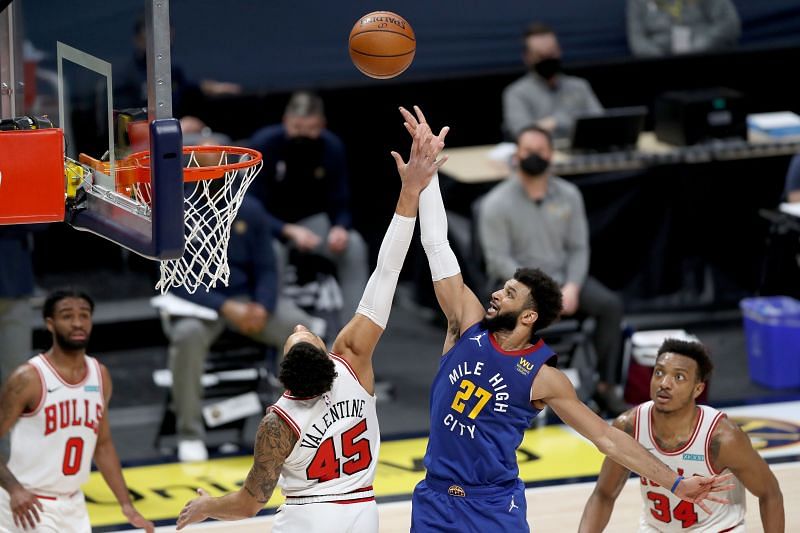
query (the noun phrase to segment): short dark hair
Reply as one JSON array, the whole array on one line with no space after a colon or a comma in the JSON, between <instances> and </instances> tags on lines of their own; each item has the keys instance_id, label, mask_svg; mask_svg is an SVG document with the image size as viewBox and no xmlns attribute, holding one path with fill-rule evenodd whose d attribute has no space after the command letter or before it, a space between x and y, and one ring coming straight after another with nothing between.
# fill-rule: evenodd
<instances>
[{"instance_id":1,"label":"short dark hair","mask_svg":"<svg viewBox=\"0 0 800 533\"><path fill-rule=\"evenodd\" d=\"M552 27L540 21L534 21L527 26L524 32L524 39L533 36L555 34L555 32Z\"/></svg>"},{"instance_id":2,"label":"short dark hair","mask_svg":"<svg viewBox=\"0 0 800 533\"><path fill-rule=\"evenodd\" d=\"M55 305L62 300L69 298L76 298L85 300L89 305L91 312L93 313L95 305L93 299L84 291L74 288L65 288L63 289L58 289L52 292L47 296L43 306L42 314L44 319L51 318L54 316Z\"/></svg>"},{"instance_id":3,"label":"short dark hair","mask_svg":"<svg viewBox=\"0 0 800 533\"><path fill-rule=\"evenodd\" d=\"M518 268L512 278L529 288L531 300L530 307L538 313L538 318L533 327L533 333L537 332L547 327L559 317L563 309L562 293L559 285L549 276L539 269Z\"/></svg>"},{"instance_id":4,"label":"short dark hair","mask_svg":"<svg viewBox=\"0 0 800 533\"><path fill-rule=\"evenodd\" d=\"M308 91L298 91L292 94L285 110L286 115L301 117L318 116L325 117L324 104L321 98L315 93Z\"/></svg>"},{"instance_id":5,"label":"short dark hair","mask_svg":"<svg viewBox=\"0 0 800 533\"><path fill-rule=\"evenodd\" d=\"M520 138L526 133L533 132L543 135L546 139L550 148L554 147L553 146L553 136L550 131L535 124L532 124L525 127L517 134L516 139L516 144L519 145Z\"/></svg>"},{"instance_id":6,"label":"short dark hair","mask_svg":"<svg viewBox=\"0 0 800 533\"><path fill-rule=\"evenodd\" d=\"M315 397L331 390L334 379L337 375L333 361L322 349L308 342L298 342L288 350L280 366L279 379L286 389L294 396L305 398Z\"/></svg>"},{"instance_id":7,"label":"short dark hair","mask_svg":"<svg viewBox=\"0 0 800 533\"><path fill-rule=\"evenodd\" d=\"M667 338L663 342L658 351L656 361L665 353L672 353L692 359L697 363L697 372L699 381L704 383L708 381L713 371L713 364L709 355L709 351L702 343L695 341L688 341L671 338Z\"/></svg>"}]
</instances>

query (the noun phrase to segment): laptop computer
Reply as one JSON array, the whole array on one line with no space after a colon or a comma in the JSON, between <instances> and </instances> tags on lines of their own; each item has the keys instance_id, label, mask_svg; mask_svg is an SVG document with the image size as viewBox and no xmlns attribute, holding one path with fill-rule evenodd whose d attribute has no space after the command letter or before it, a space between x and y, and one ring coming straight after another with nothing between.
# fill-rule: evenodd
<instances>
[{"instance_id":1,"label":"laptop computer","mask_svg":"<svg viewBox=\"0 0 800 533\"><path fill-rule=\"evenodd\" d=\"M609 108L601 114L581 116L577 117L573 129L569 151L578 153L593 152L606 152L630 150L635 148L640 134L643 128L648 109L644 106Z\"/></svg>"}]
</instances>

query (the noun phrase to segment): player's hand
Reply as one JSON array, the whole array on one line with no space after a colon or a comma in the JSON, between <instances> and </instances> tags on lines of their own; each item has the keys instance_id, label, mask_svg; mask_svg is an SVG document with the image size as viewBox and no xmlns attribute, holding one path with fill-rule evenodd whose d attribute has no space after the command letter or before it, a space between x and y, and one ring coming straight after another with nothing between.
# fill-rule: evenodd
<instances>
[{"instance_id":1,"label":"player's hand","mask_svg":"<svg viewBox=\"0 0 800 533\"><path fill-rule=\"evenodd\" d=\"M726 504L730 503L728 499L712 496L711 493L728 491L734 488L733 484L729 482L733 475L732 473L721 475L717 475L710 477L692 476L681 481L675 491L675 495L684 500L693 503L697 505L708 514L712 514L710 510L703 501L709 501Z\"/></svg>"},{"instance_id":2,"label":"player's hand","mask_svg":"<svg viewBox=\"0 0 800 533\"><path fill-rule=\"evenodd\" d=\"M190 524L200 522L208 518L208 514L204 510L206 502L212 499L203 489L198 488L197 490L199 497L190 501L185 505L180 514L177 521L177 530L180 530Z\"/></svg>"},{"instance_id":3,"label":"player's hand","mask_svg":"<svg viewBox=\"0 0 800 533\"><path fill-rule=\"evenodd\" d=\"M132 504L125 504L120 507L123 513L130 524L138 528L144 529L146 533L154 533L154 526L153 522L147 520L134 508Z\"/></svg>"},{"instance_id":4,"label":"player's hand","mask_svg":"<svg viewBox=\"0 0 800 533\"><path fill-rule=\"evenodd\" d=\"M414 110L416 114L416 117L403 107L400 107L401 114L405 120L404 125L413 138L414 132L419 124L423 124L427 123L424 115L418 106L414 106ZM449 127L443 127L437 136L442 143L449 130Z\"/></svg>"},{"instance_id":5,"label":"player's hand","mask_svg":"<svg viewBox=\"0 0 800 533\"><path fill-rule=\"evenodd\" d=\"M29 491L20 486L9 492L10 500L10 505L15 525L20 528L25 529L35 529L37 523L41 521L39 513L44 511L43 505L36 496Z\"/></svg>"},{"instance_id":6,"label":"player's hand","mask_svg":"<svg viewBox=\"0 0 800 533\"><path fill-rule=\"evenodd\" d=\"M328 234L328 247L331 252L336 254L341 253L346 249L348 243L349 233L343 226L332 226Z\"/></svg>"},{"instance_id":7,"label":"player's hand","mask_svg":"<svg viewBox=\"0 0 800 533\"><path fill-rule=\"evenodd\" d=\"M568 283L562 287L562 296L563 306L562 315L567 316L574 314L578 308L580 288L574 283Z\"/></svg>"},{"instance_id":8,"label":"player's hand","mask_svg":"<svg viewBox=\"0 0 800 533\"><path fill-rule=\"evenodd\" d=\"M301 251L310 251L317 247L321 243L321 238L314 232L302 226L294 224L285 224L283 228L283 235L287 238Z\"/></svg>"},{"instance_id":9,"label":"player's hand","mask_svg":"<svg viewBox=\"0 0 800 533\"><path fill-rule=\"evenodd\" d=\"M436 160L444 147L444 138L449 130L445 126L440 136L434 136L426 122L420 122L413 128L413 140L408 162L406 163L398 153L393 151L391 154L395 160L403 183L403 187L416 193L420 193L430 182L432 178L438 170L446 161L446 157Z\"/></svg>"}]
</instances>

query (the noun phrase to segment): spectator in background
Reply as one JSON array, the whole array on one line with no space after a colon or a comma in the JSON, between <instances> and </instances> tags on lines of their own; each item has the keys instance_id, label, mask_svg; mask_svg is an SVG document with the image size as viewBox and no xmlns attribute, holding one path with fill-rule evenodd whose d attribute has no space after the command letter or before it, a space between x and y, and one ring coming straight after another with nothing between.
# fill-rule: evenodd
<instances>
[{"instance_id":1,"label":"spectator in background","mask_svg":"<svg viewBox=\"0 0 800 533\"><path fill-rule=\"evenodd\" d=\"M173 59L171 66L172 100L174 116L183 117L181 121L183 133L199 133L205 128L205 124L199 119L190 115L186 116L186 101L192 93L208 97L242 94L242 87L235 83L206 79L202 80L198 83L193 81L188 78L181 67ZM147 89L146 28L144 16L140 16L134 24L134 52L130 62L121 74L123 80L119 85L115 96L115 104L117 108L134 108L147 106ZM174 28L171 28L171 36L174 41Z\"/></svg>"},{"instance_id":2,"label":"spectator in background","mask_svg":"<svg viewBox=\"0 0 800 533\"><path fill-rule=\"evenodd\" d=\"M569 138L576 116L584 114L600 114L603 109L588 82L584 79L567 75L561 73L561 49L556 35L552 28L535 21L524 31L524 45L523 60L529 71L526 75L509 85L503 92L503 117L505 134L514 140L525 127L535 124L549 131L557 138Z\"/></svg>"},{"instance_id":3,"label":"spectator in background","mask_svg":"<svg viewBox=\"0 0 800 533\"><path fill-rule=\"evenodd\" d=\"M515 159L518 170L516 174L490 191L480 205L478 228L489 277L493 282L512 278L517 269L524 266L541 269L562 286L564 314L594 317L596 324L593 342L597 354L599 379L594 400L609 414L616 417L627 408L616 389L618 364L621 353L621 326L623 310L620 298L594 278L588 276L589 252L588 223L581 194L577 187L562 178L550 175L549 168L553 152L552 139L548 131L533 125L522 131L518 138Z\"/></svg>"},{"instance_id":4,"label":"spectator in background","mask_svg":"<svg viewBox=\"0 0 800 533\"><path fill-rule=\"evenodd\" d=\"M342 317L352 315L355 311L367 280L368 261L366 244L360 234L352 229L352 218L349 206L349 186L344 144L336 135L325 128L326 121L322 99L310 92L297 92L292 95L284 113L282 124L265 127L254 134L249 144L263 154L264 166L251 187L274 217L275 235L287 240L300 251L312 251L329 259L335 264L343 295Z\"/></svg>"},{"instance_id":5,"label":"spectator in background","mask_svg":"<svg viewBox=\"0 0 800 533\"><path fill-rule=\"evenodd\" d=\"M272 230L268 215L259 201L246 195L232 225L228 253L230 272L229 284L207 291L199 290L191 294L182 289L173 291L174 295L219 312L218 320L206 320L187 316L173 317L165 332L170 342L169 353L173 382L172 391L178 438L178 457L182 462L201 461L207 458L201 409L203 390L201 382L204 364L210 347L227 326L270 346L280 348L297 324L302 324L315 334L324 336L326 324L324 320L308 314L280 294L277 262L273 247ZM220 140L212 137L204 144L218 144ZM205 143L193 140L194 145Z\"/></svg>"},{"instance_id":6,"label":"spectator in background","mask_svg":"<svg viewBox=\"0 0 800 533\"><path fill-rule=\"evenodd\" d=\"M786 176L785 193L786 201L790 203L800 203L800 154L793 156Z\"/></svg>"},{"instance_id":7,"label":"spectator in background","mask_svg":"<svg viewBox=\"0 0 800 533\"><path fill-rule=\"evenodd\" d=\"M26 226L0 226L0 294L0 385L4 382L18 366L24 363L30 356L32 348L32 311L30 299L34 291L34 282L31 252L31 236ZM7 438L0 439L0 459L8 459L9 443Z\"/></svg>"},{"instance_id":8,"label":"spectator in background","mask_svg":"<svg viewBox=\"0 0 800 533\"><path fill-rule=\"evenodd\" d=\"M731 0L627 0L627 33L629 46L633 55L640 57L658 57L684 53L716 51L734 47L737 43L741 33L741 25L738 14Z\"/></svg>"}]
</instances>

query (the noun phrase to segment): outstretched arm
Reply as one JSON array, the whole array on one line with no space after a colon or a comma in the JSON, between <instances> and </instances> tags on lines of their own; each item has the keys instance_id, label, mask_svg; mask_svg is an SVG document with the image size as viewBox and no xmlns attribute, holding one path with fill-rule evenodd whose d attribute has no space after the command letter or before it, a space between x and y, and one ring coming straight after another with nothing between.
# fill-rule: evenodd
<instances>
[{"instance_id":1,"label":"outstretched arm","mask_svg":"<svg viewBox=\"0 0 800 533\"><path fill-rule=\"evenodd\" d=\"M483 306L473 292L465 284L456 258L449 244L447 236L447 219L437 175L432 180L429 186L421 193L419 202L421 239L429 264L437 300L448 321L448 330L443 352L449 351L464 331L482 318L485 312ZM416 117L403 108L399 108L406 122L406 127L413 136L419 127L429 128L419 107L414 106ZM449 130L446 126L441 131L438 137L443 138Z\"/></svg>"},{"instance_id":2,"label":"outstretched arm","mask_svg":"<svg viewBox=\"0 0 800 533\"><path fill-rule=\"evenodd\" d=\"M366 390L371 393L374 381L371 361L372 353L388 321L392 302L400 272L412 238L421 191L425 188L443 161L437 162L437 157L444 146L444 136L434 136L427 127L418 129L414 136L408 163L398 154L392 151L402 182L401 190L394 216L381 245L375 270L370 277L355 316L339 334L333 345L333 351L347 360L353 367Z\"/></svg>"},{"instance_id":3,"label":"outstretched arm","mask_svg":"<svg viewBox=\"0 0 800 533\"><path fill-rule=\"evenodd\" d=\"M601 452L621 465L648 479L653 480L663 487L670 487L673 493L680 498L695 504L711 515L703 500L728 503L727 499L714 497L710 493L730 490L734 486L726 483L733 475L729 474L706 478L695 476L685 479L649 453L637 442L623 431L609 425L578 399L570 382L562 372L554 368L545 366L539 372L534 381L531 400L546 402L563 421L592 442Z\"/></svg>"},{"instance_id":4,"label":"outstretched arm","mask_svg":"<svg viewBox=\"0 0 800 533\"><path fill-rule=\"evenodd\" d=\"M711 461L717 472L728 468L739 479L746 489L758 498L762 525L765 533L783 532L785 528L785 516L782 494L776 478L765 461L753 448L749 437L734 423L725 417L720 420L712 436L710 447Z\"/></svg>"},{"instance_id":5,"label":"outstretched arm","mask_svg":"<svg viewBox=\"0 0 800 533\"><path fill-rule=\"evenodd\" d=\"M269 500L277 483L283 463L289 455L297 442L297 436L287 424L272 410L262 420L255 440L254 461L244 485L239 491L220 497L210 497L203 489L198 489L199 497L187 503L180 514L177 523L177 530L181 529L192 523L200 522L208 518L223 520L238 520L255 516Z\"/></svg>"},{"instance_id":6,"label":"outstretched arm","mask_svg":"<svg viewBox=\"0 0 800 533\"><path fill-rule=\"evenodd\" d=\"M604 461L595 487L584 509L579 528L579 533L587 533L602 532L607 525L612 513L615 502L622 490L629 476L630 471L607 457ZM635 421L635 410L629 410L614 421L613 426L623 431L627 434L632 435Z\"/></svg>"}]
</instances>

